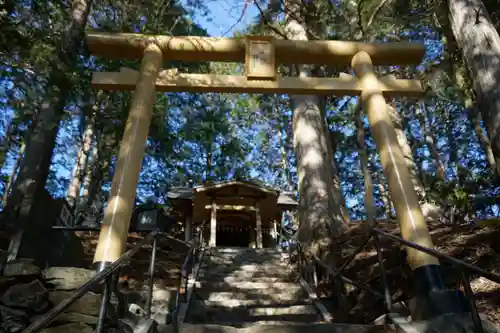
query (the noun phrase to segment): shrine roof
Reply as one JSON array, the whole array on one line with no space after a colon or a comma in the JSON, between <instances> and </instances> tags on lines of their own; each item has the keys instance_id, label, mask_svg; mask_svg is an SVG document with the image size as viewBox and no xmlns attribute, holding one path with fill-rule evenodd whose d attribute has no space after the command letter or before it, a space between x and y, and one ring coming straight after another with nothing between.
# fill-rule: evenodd
<instances>
[{"instance_id":1,"label":"shrine roof","mask_svg":"<svg viewBox=\"0 0 500 333\"><path fill-rule=\"evenodd\" d=\"M195 193L211 192L215 193L231 187L237 187L249 189L259 192L266 196L277 196L277 204L281 206L297 206L298 204L294 198L292 193L283 192L248 181L234 180L227 181L217 182L199 186L193 188L187 187L175 187L170 189L166 196L168 200L193 200ZM241 194L241 196L245 196L245 194ZM239 194L235 194L235 196Z\"/></svg>"}]
</instances>

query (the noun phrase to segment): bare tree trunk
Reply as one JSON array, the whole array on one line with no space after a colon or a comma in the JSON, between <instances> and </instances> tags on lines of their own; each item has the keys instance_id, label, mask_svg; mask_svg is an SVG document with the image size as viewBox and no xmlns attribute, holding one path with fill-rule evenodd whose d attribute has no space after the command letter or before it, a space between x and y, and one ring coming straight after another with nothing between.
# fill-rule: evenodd
<instances>
[{"instance_id":1,"label":"bare tree trunk","mask_svg":"<svg viewBox=\"0 0 500 333\"><path fill-rule=\"evenodd\" d=\"M321 257L331 254L332 246L332 237L340 236L345 230L344 219L340 202L336 201L331 182L333 178L332 169L333 156L328 146L330 144L323 111L320 107L320 100L318 96L290 96L293 104L293 136L294 148L297 160L297 165L299 200L299 230L298 235L300 240L306 243L307 250ZM299 0L287 0L285 4L286 10L286 31L290 39L299 40L307 40L306 28L296 19L300 17L300 8L303 2ZM310 75L310 70L304 66L299 67L299 77L306 77Z\"/></svg>"},{"instance_id":2,"label":"bare tree trunk","mask_svg":"<svg viewBox=\"0 0 500 333\"><path fill-rule=\"evenodd\" d=\"M94 140L94 142L91 153L90 151L89 153L89 157L90 161L89 165L86 169L85 175L83 181L83 192L82 194L84 198L87 198L89 194L89 190L92 179L94 172L95 169L99 167L99 144L96 136L96 140Z\"/></svg>"},{"instance_id":3,"label":"bare tree trunk","mask_svg":"<svg viewBox=\"0 0 500 333\"><path fill-rule=\"evenodd\" d=\"M19 166L24 155L25 148L26 146L24 142L23 142L17 154L16 161L13 167L11 174L7 183L5 187L3 196L2 201L2 208L6 207L8 200L10 191L13 183L14 183L16 176L18 172Z\"/></svg>"},{"instance_id":4,"label":"bare tree trunk","mask_svg":"<svg viewBox=\"0 0 500 333\"><path fill-rule=\"evenodd\" d=\"M384 209L386 217L386 219L392 219L394 215L393 210L392 202L391 201L388 192L385 187L386 186L382 183L380 182L377 184L381 198L381 199L384 205Z\"/></svg>"},{"instance_id":5,"label":"bare tree trunk","mask_svg":"<svg viewBox=\"0 0 500 333\"><path fill-rule=\"evenodd\" d=\"M280 113L278 109L278 106L280 102L279 95L275 95L274 100L273 113L277 116L278 130L280 134L280 142L281 144L280 149L280 153L282 162L281 165L283 173L283 179L286 185L288 191L293 191L294 187L292 179L291 170L288 157L288 153L289 141L288 143L289 138L287 134L287 127L289 122L289 118L285 115Z\"/></svg>"},{"instance_id":6,"label":"bare tree trunk","mask_svg":"<svg viewBox=\"0 0 500 333\"><path fill-rule=\"evenodd\" d=\"M492 149L490 141L488 137L481 126L481 115L476 106L469 108L468 117L473 127L477 138L485 154L486 159L490 168L495 174L498 177L500 177L500 160L496 159Z\"/></svg>"},{"instance_id":7,"label":"bare tree trunk","mask_svg":"<svg viewBox=\"0 0 500 333\"><path fill-rule=\"evenodd\" d=\"M436 174L438 178L443 181L445 180L445 167L434 139L434 133L431 126L427 124L427 111L425 107L424 103L421 103L421 107L417 107L416 112L417 117L424 135L425 141L430 151L434 161L436 168Z\"/></svg>"},{"instance_id":8,"label":"bare tree trunk","mask_svg":"<svg viewBox=\"0 0 500 333\"><path fill-rule=\"evenodd\" d=\"M408 140L404 132L404 130L401 117L397 111L392 105L388 105L388 109L394 125L398 142L401 148L405 158L405 162L411 176L413 185L419 197L422 211L425 218L436 219L441 215L441 209L437 206L429 202L426 197L426 190L420 178L420 174L419 169L414 161L412 149Z\"/></svg>"},{"instance_id":9,"label":"bare tree trunk","mask_svg":"<svg viewBox=\"0 0 500 333\"><path fill-rule=\"evenodd\" d=\"M51 69L45 96L41 104L39 117L26 150L25 157L21 165L19 174L14 185L12 196L6 208L9 213L6 218L12 221L20 220L20 223L42 223L44 219L35 218L34 204L38 195L44 192L44 187L48 176L54 145L67 96L71 88L71 84L67 72L73 67L81 47L84 34L84 30L93 0L74 0L69 24L61 36L57 52L51 62Z\"/></svg>"},{"instance_id":10,"label":"bare tree trunk","mask_svg":"<svg viewBox=\"0 0 500 333\"><path fill-rule=\"evenodd\" d=\"M376 210L375 203L373 195L373 184L370 170L369 169L369 156L366 148L365 141L365 132L361 114L361 110L362 108L360 102L356 107L355 115L356 131L358 150L359 155L360 159L360 164L362 172L363 172L365 188L365 209L369 223L375 223L376 215Z\"/></svg>"},{"instance_id":11,"label":"bare tree trunk","mask_svg":"<svg viewBox=\"0 0 500 333\"><path fill-rule=\"evenodd\" d=\"M337 149L337 145L335 141L331 139L331 134L328 130L327 124L325 122L325 127L328 139L327 140L327 145L329 153L332 159L332 183L334 199L340 206L341 213L345 224L349 224L351 222L344 195L341 186L338 167L334 157L334 153ZM324 103L322 106L322 110L326 109L325 108Z\"/></svg>"},{"instance_id":12,"label":"bare tree trunk","mask_svg":"<svg viewBox=\"0 0 500 333\"><path fill-rule=\"evenodd\" d=\"M405 162L408 169L412 178L413 185L421 201L425 200L426 192L424 187L420 179L418 172L418 168L415 163L412 150L409 142L404 131L403 124L401 117L396 109L392 106L388 105L388 109L395 127L398 142L401 148L405 158Z\"/></svg>"},{"instance_id":13,"label":"bare tree trunk","mask_svg":"<svg viewBox=\"0 0 500 333\"><path fill-rule=\"evenodd\" d=\"M94 135L95 122L100 102L100 94L98 94L94 105L90 104L89 105L92 111L87 113L86 122L85 129L82 136L80 149L77 156L77 162L73 171L73 175L66 194L66 199L72 208L79 200L82 182L88 166L89 157L92 144L92 139Z\"/></svg>"},{"instance_id":14,"label":"bare tree trunk","mask_svg":"<svg viewBox=\"0 0 500 333\"><path fill-rule=\"evenodd\" d=\"M481 112L491 145L492 151L497 164L500 159L500 43L500 37L487 12L481 0L448 0L449 20L455 39L462 52L465 62L469 70L476 96L476 101Z\"/></svg>"}]
</instances>

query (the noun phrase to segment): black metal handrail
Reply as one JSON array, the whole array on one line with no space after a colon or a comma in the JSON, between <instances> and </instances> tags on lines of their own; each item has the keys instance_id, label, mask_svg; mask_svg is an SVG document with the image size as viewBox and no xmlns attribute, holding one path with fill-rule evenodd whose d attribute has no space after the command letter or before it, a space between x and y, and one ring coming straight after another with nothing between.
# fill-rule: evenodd
<instances>
[{"instance_id":1,"label":"black metal handrail","mask_svg":"<svg viewBox=\"0 0 500 333\"><path fill-rule=\"evenodd\" d=\"M315 254L308 254L313 261L323 267L328 274L334 278L340 275L344 281L379 297L384 297L388 312L392 311L392 300L386 276L386 272L383 263L383 256L378 239L378 236L384 237L398 243L412 248L440 259L452 265L459 270L466 297L470 303L473 323L478 332L483 332L481 320L478 313L469 279L469 273L474 273L500 284L500 275L485 270L479 267L438 251L434 249L428 248L384 231L373 226L370 226L368 236L358 248L349 256L348 260L344 261L340 268L335 271L329 266L324 263ZM384 289L384 295L354 281L345 278L342 274L347 267L363 249L367 247L371 239L375 239L375 245L378 259L382 272L382 282ZM295 238L299 260L299 270L301 274L304 265L302 261L307 258L304 248L300 241Z\"/></svg>"},{"instance_id":2,"label":"black metal handrail","mask_svg":"<svg viewBox=\"0 0 500 333\"><path fill-rule=\"evenodd\" d=\"M188 288L189 276L192 272L192 268L196 265L196 259L204 249L204 239L203 235L204 227L202 224L197 230L196 237L192 243L188 252L184 260L180 270L180 277L176 292L174 309L172 310L173 316L172 321L174 333L179 333L178 321L179 307L181 302L189 302L186 295Z\"/></svg>"},{"instance_id":3,"label":"black metal handrail","mask_svg":"<svg viewBox=\"0 0 500 333\"><path fill-rule=\"evenodd\" d=\"M155 264L156 246L156 239L159 232L156 230L150 233L123 254L119 258L97 274L87 282L76 290L71 296L61 302L26 328L22 333L36 333L44 328L61 313L91 290L96 286L104 282L104 289L103 296L101 300L101 305L96 332L101 333L104 327L104 322L112 288L113 278L113 274L121 267L129 261L144 245L153 243L152 253L150 261L148 295L146 314L149 316L151 312L151 305L153 282L153 277Z\"/></svg>"}]
</instances>

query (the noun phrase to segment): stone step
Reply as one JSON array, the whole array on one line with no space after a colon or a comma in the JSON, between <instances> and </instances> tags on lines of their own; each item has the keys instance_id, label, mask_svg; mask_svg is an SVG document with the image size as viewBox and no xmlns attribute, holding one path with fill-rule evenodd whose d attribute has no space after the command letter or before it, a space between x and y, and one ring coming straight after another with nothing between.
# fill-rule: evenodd
<instances>
[{"instance_id":1,"label":"stone step","mask_svg":"<svg viewBox=\"0 0 500 333\"><path fill-rule=\"evenodd\" d=\"M227 313L238 314L242 316L254 316L277 315L288 315L292 314L299 315L319 315L319 314L313 304L299 304L295 305L280 305L266 306L234 307L230 308L224 307L206 307L206 311L209 313L219 312L222 313Z\"/></svg>"},{"instance_id":2,"label":"stone step","mask_svg":"<svg viewBox=\"0 0 500 333\"><path fill-rule=\"evenodd\" d=\"M210 271L208 270L203 270L198 273L197 279L200 281L221 281L227 278L234 280L246 281L249 280L253 281L263 279L281 279L282 281L286 281L296 279L295 275L288 271L279 271L267 272L263 271L259 272L251 272L231 271L219 270L215 269Z\"/></svg>"},{"instance_id":3,"label":"stone step","mask_svg":"<svg viewBox=\"0 0 500 333\"><path fill-rule=\"evenodd\" d=\"M303 304L307 301L304 294L301 295L292 293L288 294L273 294L275 295L267 294L236 292L222 292L212 293L201 290L197 292L197 293L200 298L204 300L205 306L216 307L264 306L271 306L275 304L292 305Z\"/></svg>"},{"instance_id":4,"label":"stone step","mask_svg":"<svg viewBox=\"0 0 500 333\"><path fill-rule=\"evenodd\" d=\"M265 259L259 260L257 259L253 260L243 259L245 260L233 259L216 259L210 258L203 260L201 266L204 267L218 265L224 266L235 267L247 266L251 265L266 266L270 267L274 266L281 267L288 267L289 265L287 262L279 260L263 260Z\"/></svg>"},{"instance_id":5,"label":"stone step","mask_svg":"<svg viewBox=\"0 0 500 333\"><path fill-rule=\"evenodd\" d=\"M199 267L203 270L224 270L228 272L236 271L255 272L263 271L263 270L271 272L276 271L288 271L289 267L286 263L267 263L261 264L257 263L227 264L222 264L206 262Z\"/></svg>"},{"instance_id":6,"label":"stone step","mask_svg":"<svg viewBox=\"0 0 500 333\"><path fill-rule=\"evenodd\" d=\"M258 280L253 281L248 280L244 281L239 281L236 283L228 283L224 281L217 281L219 282L211 281L205 281L198 282L197 280L196 287L201 288L210 292L228 291L235 292L243 292L252 290L253 291L261 290L266 294L298 292L303 290L302 286L296 283L292 282L286 282L278 281L269 283Z\"/></svg>"},{"instance_id":7,"label":"stone step","mask_svg":"<svg viewBox=\"0 0 500 333\"><path fill-rule=\"evenodd\" d=\"M285 322L308 323L321 322L321 317L317 314L294 314L272 315L246 315L241 313L225 312L217 312L213 314L207 314L211 319L206 321L209 323L242 323L249 324L247 323L266 322Z\"/></svg>"},{"instance_id":8,"label":"stone step","mask_svg":"<svg viewBox=\"0 0 500 333\"><path fill-rule=\"evenodd\" d=\"M213 248L208 248L207 251L211 253L282 253L282 251L276 248L259 248L237 247L211 247Z\"/></svg>"},{"instance_id":9,"label":"stone step","mask_svg":"<svg viewBox=\"0 0 500 333\"><path fill-rule=\"evenodd\" d=\"M208 255L203 258L207 261L228 262L246 262L244 261L253 262L257 262L261 263L266 262L287 262L279 255L260 255L254 256L242 255L230 256L212 255Z\"/></svg>"},{"instance_id":10,"label":"stone step","mask_svg":"<svg viewBox=\"0 0 500 333\"><path fill-rule=\"evenodd\" d=\"M299 304L305 304L313 302L305 299L299 300L286 300L264 299L232 299L230 300L224 299L214 300L204 300L205 307L219 307L223 308L246 307L250 308L253 307L263 307L286 306L293 306Z\"/></svg>"},{"instance_id":11,"label":"stone step","mask_svg":"<svg viewBox=\"0 0 500 333\"><path fill-rule=\"evenodd\" d=\"M212 281L204 280L205 283L209 282L233 284L237 284L244 283L248 281L252 281L255 282L272 284L273 283L294 283L298 284L298 277L291 274L286 274L283 276L269 276L267 275L255 278L251 275L245 275L241 275L231 276L225 276L217 280Z\"/></svg>"},{"instance_id":12,"label":"stone step","mask_svg":"<svg viewBox=\"0 0 500 333\"><path fill-rule=\"evenodd\" d=\"M250 323L232 322L220 323L219 325L209 324L183 324L179 325L179 333L266 333L272 332L273 333L366 333L389 332L384 326L361 325L356 325L337 323L293 323L285 322L265 321L267 322ZM174 333L172 325L161 325L159 328L159 333Z\"/></svg>"}]
</instances>

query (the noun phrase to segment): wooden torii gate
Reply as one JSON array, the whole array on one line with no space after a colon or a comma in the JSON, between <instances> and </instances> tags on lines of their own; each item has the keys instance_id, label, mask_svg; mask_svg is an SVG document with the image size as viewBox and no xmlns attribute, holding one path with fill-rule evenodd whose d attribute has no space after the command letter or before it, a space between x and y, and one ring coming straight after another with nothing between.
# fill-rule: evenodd
<instances>
[{"instance_id":1,"label":"wooden torii gate","mask_svg":"<svg viewBox=\"0 0 500 333\"><path fill-rule=\"evenodd\" d=\"M293 41L254 36L233 39L227 38L151 36L138 34L117 34L89 32L86 37L89 50L94 55L117 59L142 59L140 71L123 68L118 72L94 73L92 83L95 88L105 90L135 90L113 177L110 200L106 210L94 262L100 270L108 263L115 261L123 253L135 197L137 184L152 114L156 92L214 92L302 94L325 95L359 95L368 116L371 131L379 152L400 226L403 238L426 247L433 246L401 149L398 144L394 127L388 112L384 96L422 96L424 92L419 81L398 79L393 76L376 78L373 65L403 65L420 63L424 53L424 47L419 44L401 42L395 43L373 44L339 41ZM179 73L175 70L162 70L163 62L174 60L190 62L203 61L236 62L245 63L245 76ZM434 257L407 247L408 260L421 287L419 293L427 293L431 290L443 289L439 271L439 261ZM277 77L277 64L331 64L352 65L356 75L341 74L338 78L321 78Z\"/></svg>"}]
</instances>

